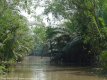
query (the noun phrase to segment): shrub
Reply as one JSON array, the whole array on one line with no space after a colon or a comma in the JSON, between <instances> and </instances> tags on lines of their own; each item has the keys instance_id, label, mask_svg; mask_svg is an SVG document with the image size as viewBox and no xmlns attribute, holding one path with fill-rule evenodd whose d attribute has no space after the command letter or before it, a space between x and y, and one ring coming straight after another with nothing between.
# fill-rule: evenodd
<instances>
[{"instance_id":1,"label":"shrub","mask_svg":"<svg viewBox=\"0 0 107 80\"><path fill-rule=\"evenodd\" d=\"M0 74L4 72L5 71L5 67L0 65Z\"/></svg>"},{"instance_id":2,"label":"shrub","mask_svg":"<svg viewBox=\"0 0 107 80\"><path fill-rule=\"evenodd\" d=\"M107 70L107 51L103 51L100 56L100 60L102 68L105 70Z\"/></svg>"}]
</instances>

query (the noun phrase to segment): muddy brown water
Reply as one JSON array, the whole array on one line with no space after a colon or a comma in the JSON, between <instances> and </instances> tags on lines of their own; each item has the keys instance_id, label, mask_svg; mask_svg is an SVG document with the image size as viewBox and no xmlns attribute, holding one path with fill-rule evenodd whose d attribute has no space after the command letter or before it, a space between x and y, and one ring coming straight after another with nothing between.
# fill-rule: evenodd
<instances>
[{"instance_id":1,"label":"muddy brown water","mask_svg":"<svg viewBox=\"0 0 107 80\"><path fill-rule=\"evenodd\" d=\"M1 75L0 80L107 80L107 78L98 76L99 75L95 75L93 72L89 71L91 69L87 68L73 67L65 67L57 66L53 66L49 64L49 58L47 57L42 57L44 58L33 56L28 56L24 58L23 62L19 63L15 66L13 67L11 72L4 75Z\"/></svg>"}]
</instances>

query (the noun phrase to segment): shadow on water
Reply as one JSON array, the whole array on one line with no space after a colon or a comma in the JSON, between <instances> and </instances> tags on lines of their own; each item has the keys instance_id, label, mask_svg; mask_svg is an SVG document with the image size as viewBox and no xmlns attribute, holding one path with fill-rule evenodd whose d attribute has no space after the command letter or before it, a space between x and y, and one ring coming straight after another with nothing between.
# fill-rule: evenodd
<instances>
[{"instance_id":1,"label":"shadow on water","mask_svg":"<svg viewBox=\"0 0 107 80\"><path fill-rule=\"evenodd\" d=\"M1 80L106 80L107 78L98 75L96 69L89 67L74 67L68 66L50 65L49 60L50 62L50 58L48 57L43 57L43 58L35 56L28 56L26 57L25 57L22 63L19 63L15 66L17 67L13 67L13 71L5 75L2 75L0 79Z\"/></svg>"}]
</instances>

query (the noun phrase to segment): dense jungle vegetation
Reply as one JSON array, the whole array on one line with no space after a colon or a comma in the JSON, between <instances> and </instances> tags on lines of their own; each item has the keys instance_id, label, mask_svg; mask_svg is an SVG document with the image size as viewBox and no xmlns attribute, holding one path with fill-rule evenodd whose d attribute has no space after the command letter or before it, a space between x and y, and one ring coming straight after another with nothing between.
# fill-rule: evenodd
<instances>
[{"instance_id":1,"label":"dense jungle vegetation","mask_svg":"<svg viewBox=\"0 0 107 80\"><path fill-rule=\"evenodd\" d=\"M107 70L107 18L107 0L55 0L44 0L45 5L45 9L43 15L47 16L52 13L52 19L51 21L48 17L46 21L50 24L47 27L45 24L40 17L41 16L36 17L38 24L32 25L35 27L30 28L28 22L25 17L21 16L18 7L20 7L26 10L30 15L30 8L31 4L30 0L4 0L0 0L0 68L1 72L6 69L9 65L20 61L22 60L24 56L31 54L39 55L44 56L49 56L51 60L50 62L53 64L76 65L74 66L92 66L101 67L105 70ZM36 0L39 1L40 3L40 0ZM13 2L8 2L11 1Z\"/></svg>"}]
</instances>

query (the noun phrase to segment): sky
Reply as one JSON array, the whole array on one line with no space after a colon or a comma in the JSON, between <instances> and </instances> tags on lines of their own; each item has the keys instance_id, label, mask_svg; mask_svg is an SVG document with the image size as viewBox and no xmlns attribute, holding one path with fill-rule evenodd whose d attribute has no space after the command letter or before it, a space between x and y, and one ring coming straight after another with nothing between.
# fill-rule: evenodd
<instances>
[{"instance_id":1,"label":"sky","mask_svg":"<svg viewBox=\"0 0 107 80\"><path fill-rule=\"evenodd\" d=\"M38 6L37 5L35 9L36 2L33 1L35 0L32 0L33 3L30 7L30 12L31 10L30 14L27 12L25 12L27 11L19 7L20 11L20 14L25 17L26 17L26 18L31 26L34 25L38 24L37 23L37 19L36 21L37 18L35 18L39 16L40 18L47 27L49 24L47 21L47 17L48 16L44 15L43 14L45 7L41 6L41 5L45 4L44 1L44 0L41 1ZM48 17L52 19L52 15L49 14Z\"/></svg>"},{"instance_id":2,"label":"sky","mask_svg":"<svg viewBox=\"0 0 107 80\"><path fill-rule=\"evenodd\" d=\"M35 0L32 0L33 4L31 6L30 4L30 9L31 13L29 15L27 11L26 13L26 10L20 8L20 14L24 16L24 18L25 16L28 21L30 25L30 26L34 26L40 24L44 24L44 26L48 26L52 25L53 26L54 24L54 28L55 27L62 22L61 21L60 19L59 21L56 19L55 18L52 14L53 13L50 13L47 15L42 14L44 13L45 7L44 6L46 5L44 1L46 0L40 0L42 1L38 2L38 5L36 1L35 3ZM37 19L38 15L39 17L41 20L42 21L38 21ZM36 7L35 8L35 6L36 6ZM63 19L62 20L63 22Z\"/></svg>"},{"instance_id":3,"label":"sky","mask_svg":"<svg viewBox=\"0 0 107 80\"><path fill-rule=\"evenodd\" d=\"M26 0L29 2L27 3L28 5L31 4L29 7L30 9L30 14L27 12L25 11L27 10L22 7L23 3L25 6L25 1L21 1L20 4L15 8L19 10L19 13L27 19L30 25L30 26L35 25L38 23L37 20L37 18L35 18L39 16L42 21L45 25L45 26L49 26L49 21L48 23L47 18L50 19L51 23L53 20L52 21L52 16L51 12L50 14L46 16L47 15L43 15L43 14L45 7L43 6L47 6L46 5L45 1L52 1L50 0ZM13 4L13 0L5 0L7 1L9 5ZM32 3L30 3L30 2L31 2Z\"/></svg>"}]
</instances>

